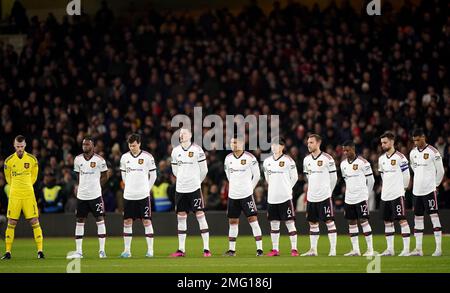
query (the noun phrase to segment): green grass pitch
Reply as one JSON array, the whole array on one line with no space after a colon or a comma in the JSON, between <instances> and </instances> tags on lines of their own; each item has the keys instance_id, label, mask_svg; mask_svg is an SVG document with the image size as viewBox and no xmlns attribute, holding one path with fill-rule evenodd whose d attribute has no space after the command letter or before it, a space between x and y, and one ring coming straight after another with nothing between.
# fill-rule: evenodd
<instances>
[{"instance_id":1,"label":"green grass pitch","mask_svg":"<svg viewBox=\"0 0 450 293\"><path fill-rule=\"evenodd\" d=\"M119 237L107 238L106 245L107 259L98 259L98 242L96 238L86 238L83 243L84 255L80 267L82 273L150 273L154 272L163 273L274 273L282 272L289 273L365 273L370 262L366 257L347 257L341 256L350 250L351 244L348 236L339 236L337 246L338 257L327 257L329 245L326 235L321 236L319 242L319 257L290 257L290 243L287 235L282 235L280 239L281 257L255 257L255 242L251 236L239 236L237 242L237 257L225 257L221 255L227 250L228 245L227 236L213 236L210 240L213 257L209 258L202 258L202 244L200 236L188 236L186 245L187 249L187 254L185 258L168 258L169 254L175 251L178 243L176 237L155 237L155 257L150 259L144 257L146 250L146 244L144 236L133 236L132 259L122 259L118 258L123 248L123 240ZM36 259L34 240L21 238L14 241L12 254L14 259L0 261L0 273L19 273L23 272L32 273L66 273L66 268L70 261L65 259L67 252L74 250L75 244L73 238L46 238L44 244L46 256L45 260ZM426 235L423 242L425 257L380 257L380 271L388 273L411 273L415 272L432 273L450 273L450 237L443 236L443 257L430 257L434 249L434 236ZM386 243L383 235L374 235L374 247L379 253L385 249ZM300 254L309 248L309 236L299 236L298 246ZM263 237L265 254L271 249L270 236ZM402 247L402 238L396 235L395 242L397 255ZM365 242L362 235L360 241L361 251L365 252ZM4 241L0 245L0 250L4 252ZM413 236L411 242L411 247L415 246Z\"/></svg>"}]
</instances>

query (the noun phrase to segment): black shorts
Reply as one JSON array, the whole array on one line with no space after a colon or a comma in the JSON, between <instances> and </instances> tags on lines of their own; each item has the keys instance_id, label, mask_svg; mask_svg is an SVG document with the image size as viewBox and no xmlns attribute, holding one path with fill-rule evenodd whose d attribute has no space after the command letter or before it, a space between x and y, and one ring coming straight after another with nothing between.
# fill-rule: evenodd
<instances>
[{"instance_id":1,"label":"black shorts","mask_svg":"<svg viewBox=\"0 0 450 293\"><path fill-rule=\"evenodd\" d=\"M310 222L319 222L319 220L326 222L327 221L334 220L334 208L331 197L321 202L307 202L307 220Z\"/></svg>"},{"instance_id":2,"label":"black shorts","mask_svg":"<svg viewBox=\"0 0 450 293\"><path fill-rule=\"evenodd\" d=\"M428 215L429 214L433 214L438 213L438 209L437 192L435 191L431 193L423 196L413 196L413 206L414 214L417 216L423 216L425 212L426 211Z\"/></svg>"},{"instance_id":3,"label":"black shorts","mask_svg":"<svg viewBox=\"0 0 450 293\"><path fill-rule=\"evenodd\" d=\"M293 204L292 200L288 200L288 201L282 203L276 204L268 204L268 220L271 221L277 220L278 221L284 221L295 220L295 213Z\"/></svg>"},{"instance_id":4,"label":"black shorts","mask_svg":"<svg viewBox=\"0 0 450 293\"><path fill-rule=\"evenodd\" d=\"M124 213L123 218L126 219L151 219L151 207L150 196L148 197L143 199L137 200L130 200L124 199Z\"/></svg>"},{"instance_id":5,"label":"black shorts","mask_svg":"<svg viewBox=\"0 0 450 293\"><path fill-rule=\"evenodd\" d=\"M105 213L104 208L104 203L101 195L98 198L90 200L85 200L77 199L76 217L79 218L87 218L90 211L93 215L93 216L97 218L97 217L104 216Z\"/></svg>"},{"instance_id":6,"label":"black shorts","mask_svg":"<svg viewBox=\"0 0 450 293\"><path fill-rule=\"evenodd\" d=\"M350 204L344 203L344 208L345 218L349 220L365 219L369 219L369 214L368 203L367 201L363 201L355 204Z\"/></svg>"},{"instance_id":7,"label":"black shorts","mask_svg":"<svg viewBox=\"0 0 450 293\"><path fill-rule=\"evenodd\" d=\"M242 199L233 199L229 198L228 200L227 215L228 218L239 218L242 211L244 213L246 217L255 216L257 215L257 210L253 195L251 195L247 197Z\"/></svg>"},{"instance_id":8,"label":"black shorts","mask_svg":"<svg viewBox=\"0 0 450 293\"><path fill-rule=\"evenodd\" d=\"M406 219L405 212L406 212L405 207L405 200L403 196L402 196L390 201L381 201L382 215L384 221L393 222L391 221L398 220L402 220Z\"/></svg>"},{"instance_id":9,"label":"black shorts","mask_svg":"<svg viewBox=\"0 0 450 293\"><path fill-rule=\"evenodd\" d=\"M201 191L200 189L190 193L182 193L176 192L175 196L176 198L176 208L175 206L176 213L181 212L185 212L189 213L189 211L195 212L204 210L204 203Z\"/></svg>"}]
</instances>

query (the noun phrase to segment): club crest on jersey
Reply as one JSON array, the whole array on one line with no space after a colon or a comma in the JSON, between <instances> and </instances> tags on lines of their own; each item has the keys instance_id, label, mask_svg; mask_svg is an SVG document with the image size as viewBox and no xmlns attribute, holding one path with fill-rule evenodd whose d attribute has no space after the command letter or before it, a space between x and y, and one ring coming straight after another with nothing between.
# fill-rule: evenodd
<instances>
[{"instance_id":1,"label":"club crest on jersey","mask_svg":"<svg viewBox=\"0 0 450 293\"><path fill-rule=\"evenodd\" d=\"M246 163L246 159L242 159L241 161L241 165L245 165Z\"/></svg>"},{"instance_id":2,"label":"club crest on jersey","mask_svg":"<svg viewBox=\"0 0 450 293\"><path fill-rule=\"evenodd\" d=\"M27 169L30 167L29 163L24 163L24 168Z\"/></svg>"},{"instance_id":3,"label":"club crest on jersey","mask_svg":"<svg viewBox=\"0 0 450 293\"><path fill-rule=\"evenodd\" d=\"M192 152L188 152L188 157L193 157L194 153Z\"/></svg>"},{"instance_id":4,"label":"club crest on jersey","mask_svg":"<svg viewBox=\"0 0 450 293\"><path fill-rule=\"evenodd\" d=\"M95 168L96 166L96 162L91 162L90 165L91 168Z\"/></svg>"},{"instance_id":5,"label":"club crest on jersey","mask_svg":"<svg viewBox=\"0 0 450 293\"><path fill-rule=\"evenodd\" d=\"M138 162L138 164L143 164L144 163L144 159L139 159Z\"/></svg>"},{"instance_id":6,"label":"club crest on jersey","mask_svg":"<svg viewBox=\"0 0 450 293\"><path fill-rule=\"evenodd\" d=\"M279 164L280 167L284 167L285 163L284 161L280 161Z\"/></svg>"},{"instance_id":7,"label":"club crest on jersey","mask_svg":"<svg viewBox=\"0 0 450 293\"><path fill-rule=\"evenodd\" d=\"M353 170L357 170L358 168L358 164L353 164Z\"/></svg>"},{"instance_id":8,"label":"club crest on jersey","mask_svg":"<svg viewBox=\"0 0 450 293\"><path fill-rule=\"evenodd\" d=\"M317 165L320 166L324 165L323 164L323 161L319 160L318 162L317 160Z\"/></svg>"},{"instance_id":9,"label":"club crest on jersey","mask_svg":"<svg viewBox=\"0 0 450 293\"><path fill-rule=\"evenodd\" d=\"M429 158L429 154L428 153L424 153L423 157L425 160Z\"/></svg>"},{"instance_id":10,"label":"club crest on jersey","mask_svg":"<svg viewBox=\"0 0 450 293\"><path fill-rule=\"evenodd\" d=\"M391 164L392 166L396 165L396 160L391 160Z\"/></svg>"}]
</instances>

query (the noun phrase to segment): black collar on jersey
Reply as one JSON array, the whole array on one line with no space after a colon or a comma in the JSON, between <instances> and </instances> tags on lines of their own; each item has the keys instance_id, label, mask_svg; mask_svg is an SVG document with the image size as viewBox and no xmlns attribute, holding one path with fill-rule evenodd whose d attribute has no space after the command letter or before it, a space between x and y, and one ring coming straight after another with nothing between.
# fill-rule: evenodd
<instances>
[{"instance_id":1,"label":"black collar on jersey","mask_svg":"<svg viewBox=\"0 0 450 293\"><path fill-rule=\"evenodd\" d=\"M233 151L233 156L237 159L241 158L245 152L244 150L239 157L236 157L235 153Z\"/></svg>"},{"instance_id":2,"label":"black collar on jersey","mask_svg":"<svg viewBox=\"0 0 450 293\"><path fill-rule=\"evenodd\" d=\"M350 164L351 164L356 161L357 157L358 158L357 154L354 159L351 161L350 162L347 158L347 162Z\"/></svg>"},{"instance_id":3,"label":"black collar on jersey","mask_svg":"<svg viewBox=\"0 0 450 293\"><path fill-rule=\"evenodd\" d=\"M88 159L86 159L85 155L84 157L84 152L83 154L83 158L87 161L91 160L95 154L94 152L91 157Z\"/></svg>"},{"instance_id":4,"label":"black collar on jersey","mask_svg":"<svg viewBox=\"0 0 450 293\"><path fill-rule=\"evenodd\" d=\"M274 160L274 161L278 161L280 159L284 156L284 153L282 153L280 157L277 159L275 159L274 155L272 156Z\"/></svg>"},{"instance_id":5,"label":"black collar on jersey","mask_svg":"<svg viewBox=\"0 0 450 293\"><path fill-rule=\"evenodd\" d=\"M132 152L130 151L131 156L134 158L135 158L139 157L142 152L142 150L141 150L138 155L134 156Z\"/></svg>"},{"instance_id":6,"label":"black collar on jersey","mask_svg":"<svg viewBox=\"0 0 450 293\"><path fill-rule=\"evenodd\" d=\"M189 146L185 149L182 145L181 143L180 145L184 151L190 150L189 149L192 145L192 141Z\"/></svg>"},{"instance_id":7,"label":"black collar on jersey","mask_svg":"<svg viewBox=\"0 0 450 293\"><path fill-rule=\"evenodd\" d=\"M417 147L417 148L419 152L423 152L429 145L430 144L426 144L426 145L421 151L419 147Z\"/></svg>"},{"instance_id":8,"label":"black collar on jersey","mask_svg":"<svg viewBox=\"0 0 450 293\"><path fill-rule=\"evenodd\" d=\"M312 153L311 154L311 158L312 156L313 160L317 160L322 154L322 150L316 158L314 158L314 157Z\"/></svg>"},{"instance_id":9,"label":"black collar on jersey","mask_svg":"<svg viewBox=\"0 0 450 293\"><path fill-rule=\"evenodd\" d=\"M389 159L397 152L394 148L394 151L392 155L390 156L389 156L387 151L386 153L386 157Z\"/></svg>"}]
</instances>

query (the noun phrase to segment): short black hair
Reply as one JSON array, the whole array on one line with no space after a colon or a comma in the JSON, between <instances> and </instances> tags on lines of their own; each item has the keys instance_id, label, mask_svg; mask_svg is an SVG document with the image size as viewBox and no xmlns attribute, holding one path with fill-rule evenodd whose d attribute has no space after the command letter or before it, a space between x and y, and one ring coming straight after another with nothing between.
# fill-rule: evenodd
<instances>
[{"instance_id":1,"label":"short black hair","mask_svg":"<svg viewBox=\"0 0 450 293\"><path fill-rule=\"evenodd\" d=\"M342 145L344 147L348 147L355 148L355 143L351 140L346 140L348 141L344 141Z\"/></svg>"},{"instance_id":2,"label":"short black hair","mask_svg":"<svg viewBox=\"0 0 450 293\"><path fill-rule=\"evenodd\" d=\"M273 138L271 142L272 143L276 143L283 146L286 145L286 142L284 138L280 136L277 136Z\"/></svg>"},{"instance_id":3,"label":"short black hair","mask_svg":"<svg viewBox=\"0 0 450 293\"><path fill-rule=\"evenodd\" d=\"M308 140L310 138L315 138L316 140L316 141L320 142L322 141L322 137L318 134L311 134L308 136Z\"/></svg>"},{"instance_id":4,"label":"short black hair","mask_svg":"<svg viewBox=\"0 0 450 293\"><path fill-rule=\"evenodd\" d=\"M83 141L87 140L85 141L91 141L94 145L95 142L92 136L88 135L84 137L83 140Z\"/></svg>"},{"instance_id":5,"label":"short black hair","mask_svg":"<svg viewBox=\"0 0 450 293\"><path fill-rule=\"evenodd\" d=\"M394 133L390 131L387 131L383 133L380 137L380 139L387 138L390 140L394 140L395 142L396 137Z\"/></svg>"},{"instance_id":6,"label":"short black hair","mask_svg":"<svg viewBox=\"0 0 450 293\"><path fill-rule=\"evenodd\" d=\"M135 133L131 134L128 138L128 140L127 140L129 144L131 144L135 142L139 143L137 144L141 143L141 136L139 134Z\"/></svg>"},{"instance_id":7,"label":"short black hair","mask_svg":"<svg viewBox=\"0 0 450 293\"><path fill-rule=\"evenodd\" d=\"M25 142L25 138L26 140L25 136L21 135L19 135L15 137L15 141L20 142L18 143Z\"/></svg>"},{"instance_id":8,"label":"short black hair","mask_svg":"<svg viewBox=\"0 0 450 293\"><path fill-rule=\"evenodd\" d=\"M415 128L412 132L412 137L416 137L425 136L425 132L424 132L423 128Z\"/></svg>"}]
</instances>

